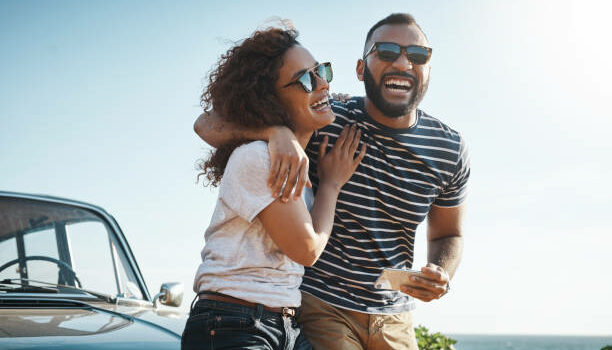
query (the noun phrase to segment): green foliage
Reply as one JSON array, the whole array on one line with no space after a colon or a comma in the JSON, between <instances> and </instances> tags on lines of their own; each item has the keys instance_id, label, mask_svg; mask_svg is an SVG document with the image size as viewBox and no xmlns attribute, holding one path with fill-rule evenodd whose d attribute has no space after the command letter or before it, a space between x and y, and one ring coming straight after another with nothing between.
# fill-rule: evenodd
<instances>
[{"instance_id":1,"label":"green foliage","mask_svg":"<svg viewBox=\"0 0 612 350\"><path fill-rule=\"evenodd\" d=\"M607 345L605 346L600 350L612 350L612 345Z\"/></svg>"},{"instance_id":2,"label":"green foliage","mask_svg":"<svg viewBox=\"0 0 612 350\"><path fill-rule=\"evenodd\" d=\"M418 345L420 350L455 350L454 344L458 342L438 332L430 334L428 329L420 324L415 330Z\"/></svg>"}]
</instances>

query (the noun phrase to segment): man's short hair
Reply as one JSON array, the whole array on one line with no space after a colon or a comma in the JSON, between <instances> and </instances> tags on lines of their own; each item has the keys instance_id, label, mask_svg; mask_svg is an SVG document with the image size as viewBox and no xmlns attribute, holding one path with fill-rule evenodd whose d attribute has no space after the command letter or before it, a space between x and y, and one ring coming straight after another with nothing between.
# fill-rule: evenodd
<instances>
[{"instance_id":1,"label":"man's short hair","mask_svg":"<svg viewBox=\"0 0 612 350\"><path fill-rule=\"evenodd\" d=\"M391 25L398 24L414 25L425 35L421 28L416 22L413 16L407 13L393 13L386 17L381 20L372 26L368 32L366 37L365 44L370 40L375 30L382 26L387 24Z\"/></svg>"}]
</instances>

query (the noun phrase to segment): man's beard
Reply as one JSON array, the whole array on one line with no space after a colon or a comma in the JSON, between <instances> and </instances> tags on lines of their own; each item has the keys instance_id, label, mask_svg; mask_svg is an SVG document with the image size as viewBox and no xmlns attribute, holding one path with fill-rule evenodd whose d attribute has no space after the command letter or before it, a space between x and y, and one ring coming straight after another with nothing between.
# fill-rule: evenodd
<instances>
[{"instance_id":1,"label":"man's beard","mask_svg":"<svg viewBox=\"0 0 612 350\"><path fill-rule=\"evenodd\" d=\"M373 77L366 64L365 63L364 80L366 94L370 101L387 117L396 118L403 116L407 114L418 106L427 91L429 81L428 80L422 83L414 76L404 72L388 73L382 76L380 80L381 84L377 85ZM391 103L384 99L382 95L383 81L387 76L394 76L409 77L413 78L415 82L414 90L408 102L397 104Z\"/></svg>"}]
</instances>

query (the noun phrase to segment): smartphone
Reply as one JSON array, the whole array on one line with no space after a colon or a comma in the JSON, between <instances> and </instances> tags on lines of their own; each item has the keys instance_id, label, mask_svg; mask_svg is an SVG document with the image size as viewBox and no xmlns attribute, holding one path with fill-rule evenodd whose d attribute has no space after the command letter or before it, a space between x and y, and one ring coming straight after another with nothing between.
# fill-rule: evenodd
<instances>
[{"instance_id":1,"label":"smartphone","mask_svg":"<svg viewBox=\"0 0 612 350\"><path fill-rule=\"evenodd\" d=\"M416 275L421 275L421 271L417 270L405 269L385 268L380 275L373 286L377 289L388 289L400 291L400 287L403 285L407 285L411 284L410 277Z\"/></svg>"}]
</instances>

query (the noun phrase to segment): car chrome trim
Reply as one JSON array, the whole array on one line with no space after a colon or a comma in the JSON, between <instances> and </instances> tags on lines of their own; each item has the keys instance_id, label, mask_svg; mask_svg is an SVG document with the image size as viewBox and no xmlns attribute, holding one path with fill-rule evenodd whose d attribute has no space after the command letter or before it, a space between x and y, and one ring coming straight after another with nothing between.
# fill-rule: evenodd
<instances>
[{"instance_id":1,"label":"car chrome trim","mask_svg":"<svg viewBox=\"0 0 612 350\"><path fill-rule=\"evenodd\" d=\"M150 301L138 299L127 298L117 297L117 300L116 304L125 306L136 305L145 308L153 308L153 303Z\"/></svg>"}]
</instances>

